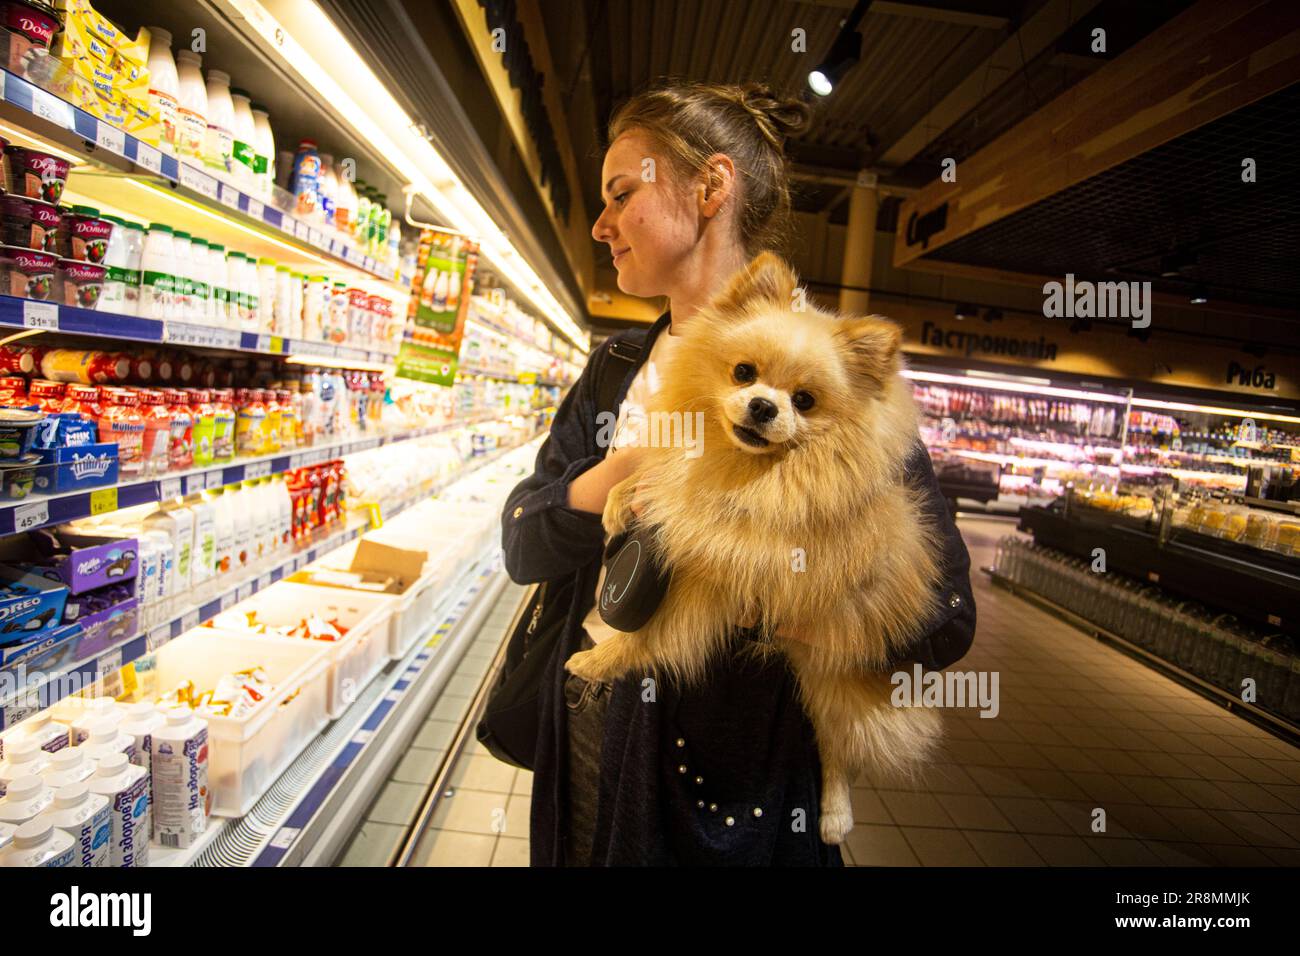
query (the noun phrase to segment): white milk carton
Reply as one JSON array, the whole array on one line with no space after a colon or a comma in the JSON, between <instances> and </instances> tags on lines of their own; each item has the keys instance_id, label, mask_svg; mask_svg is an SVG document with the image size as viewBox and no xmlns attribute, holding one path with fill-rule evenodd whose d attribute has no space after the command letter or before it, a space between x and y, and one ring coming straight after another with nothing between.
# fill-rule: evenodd
<instances>
[{"instance_id":1,"label":"white milk carton","mask_svg":"<svg viewBox=\"0 0 1300 956\"><path fill-rule=\"evenodd\" d=\"M27 775L39 775L47 768L52 758L50 753L42 749L37 741L29 739L19 739L10 743L7 755L0 763L0 796L4 795L12 781Z\"/></svg>"},{"instance_id":2,"label":"white milk carton","mask_svg":"<svg viewBox=\"0 0 1300 956\"><path fill-rule=\"evenodd\" d=\"M142 768L129 763L125 753L108 754L100 761L96 774L89 781L89 791L108 797L110 811L111 837L109 866L114 867L142 867L147 865L151 823L148 776Z\"/></svg>"},{"instance_id":3,"label":"white milk carton","mask_svg":"<svg viewBox=\"0 0 1300 956\"><path fill-rule=\"evenodd\" d=\"M81 746L88 758L98 763L111 753L120 752L126 755L128 762L135 763L136 749L133 737L120 729L123 717L119 711L96 718L84 725L90 734Z\"/></svg>"},{"instance_id":4,"label":"white milk carton","mask_svg":"<svg viewBox=\"0 0 1300 956\"><path fill-rule=\"evenodd\" d=\"M78 746L86 741L89 735L88 723L100 717L106 716L118 712L118 705L112 697L99 697L85 701L82 705L81 713L72 721L70 732L70 741L73 746Z\"/></svg>"},{"instance_id":5,"label":"white milk carton","mask_svg":"<svg viewBox=\"0 0 1300 956\"><path fill-rule=\"evenodd\" d=\"M107 867L110 855L111 827L108 799L101 794L91 794L85 781L69 785L56 791L53 804L38 817L36 821L45 820L72 838L79 855L79 865L85 867Z\"/></svg>"},{"instance_id":6,"label":"white milk carton","mask_svg":"<svg viewBox=\"0 0 1300 956\"><path fill-rule=\"evenodd\" d=\"M40 777L33 775L19 777L11 781L8 793L0 801L0 823L6 823L16 827L33 819L42 812L53 802L54 792Z\"/></svg>"},{"instance_id":7,"label":"white milk carton","mask_svg":"<svg viewBox=\"0 0 1300 956\"><path fill-rule=\"evenodd\" d=\"M52 757L51 761L41 775L46 784L56 791L62 787L72 784L86 781L95 773L95 763L87 755L84 748L67 748Z\"/></svg>"},{"instance_id":8,"label":"white milk carton","mask_svg":"<svg viewBox=\"0 0 1300 956\"><path fill-rule=\"evenodd\" d=\"M154 732L152 762L155 801L154 836L164 847L189 848L205 830L212 800L208 782L208 724L185 708L168 712L166 724Z\"/></svg>"},{"instance_id":9,"label":"white milk carton","mask_svg":"<svg viewBox=\"0 0 1300 956\"><path fill-rule=\"evenodd\" d=\"M68 727L53 720L52 714L48 710L34 714L4 734L0 734L0 758L4 757L4 749L6 742L11 744L19 740L35 740L43 751L53 754L69 745L69 734Z\"/></svg>"},{"instance_id":10,"label":"white milk carton","mask_svg":"<svg viewBox=\"0 0 1300 956\"><path fill-rule=\"evenodd\" d=\"M9 847L0 853L0 867L77 867L79 863L75 844L72 838L45 819L34 819L18 827Z\"/></svg>"}]
</instances>

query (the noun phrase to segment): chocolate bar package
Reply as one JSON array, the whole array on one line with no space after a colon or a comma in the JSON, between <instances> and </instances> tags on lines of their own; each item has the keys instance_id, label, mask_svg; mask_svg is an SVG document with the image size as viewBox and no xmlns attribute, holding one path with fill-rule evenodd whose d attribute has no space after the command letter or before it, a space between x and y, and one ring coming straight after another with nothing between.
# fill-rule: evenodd
<instances>
[{"instance_id":1,"label":"chocolate bar package","mask_svg":"<svg viewBox=\"0 0 1300 956\"><path fill-rule=\"evenodd\" d=\"M80 594L110 585L133 580L138 574L138 541L134 538L117 538L70 533L62 529L45 529L28 532L26 560L33 572L66 584L72 594Z\"/></svg>"}]
</instances>

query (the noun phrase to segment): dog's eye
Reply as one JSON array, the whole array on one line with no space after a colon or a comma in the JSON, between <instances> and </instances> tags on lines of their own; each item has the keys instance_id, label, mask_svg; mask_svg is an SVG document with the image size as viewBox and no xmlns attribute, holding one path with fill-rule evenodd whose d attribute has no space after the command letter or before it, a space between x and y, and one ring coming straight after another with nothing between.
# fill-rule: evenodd
<instances>
[{"instance_id":1,"label":"dog's eye","mask_svg":"<svg viewBox=\"0 0 1300 956\"><path fill-rule=\"evenodd\" d=\"M796 409L802 411L806 411L813 407L815 400L812 394L803 390L794 393L792 397L792 401Z\"/></svg>"},{"instance_id":2,"label":"dog's eye","mask_svg":"<svg viewBox=\"0 0 1300 956\"><path fill-rule=\"evenodd\" d=\"M737 382L744 383L753 382L756 378L756 369L752 364L746 363L738 363L733 370L733 374Z\"/></svg>"}]
</instances>

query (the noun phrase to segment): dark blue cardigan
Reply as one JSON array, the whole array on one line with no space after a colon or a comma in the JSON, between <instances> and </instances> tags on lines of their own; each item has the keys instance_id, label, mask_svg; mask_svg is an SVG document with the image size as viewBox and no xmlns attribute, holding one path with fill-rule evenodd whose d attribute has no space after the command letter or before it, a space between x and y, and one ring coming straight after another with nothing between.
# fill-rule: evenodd
<instances>
[{"instance_id":1,"label":"dark blue cardigan","mask_svg":"<svg viewBox=\"0 0 1300 956\"><path fill-rule=\"evenodd\" d=\"M661 679L652 700L644 700L639 679L617 681L609 699L601 761L599 801L592 861L605 865L844 865L838 848L823 844L818 835L820 768L813 729L800 704L792 673L778 656L763 664L742 653L715 667L703 685L685 691ZM565 661L579 649L582 622L593 603L604 539L600 517L567 506L568 487L573 479L603 459L605 450L597 445L596 374L607 361L627 370L617 398L620 403L657 337L670 323L666 313L651 328L622 331L614 337L644 346L634 365L608 355L608 342L594 350L582 375L563 400L531 474L513 490L502 513L504 562L512 581L528 583L578 576L566 627L542 686L530 825L532 866L564 865L567 839L567 711L563 693ZM969 556L938 487L928 455L920 442L907 470L944 533L946 565L942 612L905 658L932 667L961 657L974 635L975 607L969 580Z\"/></svg>"}]
</instances>

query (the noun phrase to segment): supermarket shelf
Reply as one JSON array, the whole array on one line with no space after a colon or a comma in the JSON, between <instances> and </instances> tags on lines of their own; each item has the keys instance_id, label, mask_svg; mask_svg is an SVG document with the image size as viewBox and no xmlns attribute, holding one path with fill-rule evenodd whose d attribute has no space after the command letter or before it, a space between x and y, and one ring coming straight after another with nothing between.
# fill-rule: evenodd
<instances>
[{"instance_id":1,"label":"supermarket shelf","mask_svg":"<svg viewBox=\"0 0 1300 956\"><path fill-rule=\"evenodd\" d=\"M388 774L383 765L396 763L404 729L412 733L444 685L456 658L456 637L473 630L504 583L504 575L487 554L468 565L456 583L449 587L430 621L430 631L399 661L391 663L361 693L344 715L323 730L247 814L240 818L211 818L205 835L193 846L181 851L150 845L150 866L171 867L191 866L262 867L326 864L331 860L313 858L350 834L335 823L353 815L343 808L364 808Z\"/></svg>"},{"instance_id":2,"label":"supermarket shelf","mask_svg":"<svg viewBox=\"0 0 1300 956\"><path fill-rule=\"evenodd\" d=\"M289 338L183 322L157 320L0 295L0 326L92 336L145 344L162 344L241 351L278 356L316 357L339 363L352 363L390 367L395 363L395 354L323 342Z\"/></svg>"},{"instance_id":3,"label":"supermarket shelf","mask_svg":"<svg viewBox=\"0 0 1300 956\"><path fill-rule=\"evenodd\" d=\"M566 383L556 381L542 380L536 377L535 373L505 373L465 366L459 366L457 370L460 374L481 376L501 381L513 382L521 384L530 384L545 387L565 387Z\"/></svg>"},{"instance_id":4,"label":"supermarket shelf","mask_svg":"<svg viewBox=\"0 0 1300 956\"><path fill-rule=\"evenodd\" d=\"M46 495L33 495L20 502L0 506L0 536L76 520L94 515L163 500L296 469L351 454L499 419L501 415L494 414L487 417L322 445L288 453L237 459L230 464L166 474L155 478L117 484L96 489Z\"/></svg>"},{"instance_id":5,"label":"supermarket shelf","mask_svg":"<svg viewBox=\"0 0 1300 956\"><path fill-rule=\"evenodd\" d=\"M306 549L286 557L278 564L246 578L218 595L186 609L171 619L108 647L91 656L63 667L38 673L43 692L42 706L48 707L79 687L86 687L103 676L149 653L188 630L226 610L297 571L301 567L348 543L369 530L369 521L358 517L346 528L332 532ZM488 453L455 473L429 491L419 491L381 509L390 516L400 512L519 446L513 446ZM0 730L7 726L5 710L31 692L26 686L17 688L6 697L0 697Z\"/></svg>"},{"instance_id":6,"label":"supermarket shelf","mask_svg":"<svg viewBox=\"0 0 1300 956\"><path fill-rule=\"evenodd\" d=\"M0 71L0 98L18 110L30 114L32 128L38 132L45 123L68 131L92 144L96 153L105 152L129 161L136 171L145 173L155 180L164 181L187 199L218 215L227 216L235 213L276 234L279 241L291 241L317 255L329 256L340 263L391 283L400 284L395 272L339 237L295 218L219 179L210 173L159 150L9 71Z\"/></svg>"}]
</instances>

